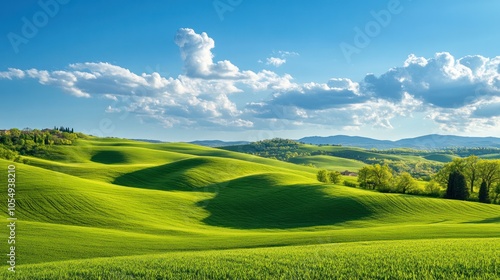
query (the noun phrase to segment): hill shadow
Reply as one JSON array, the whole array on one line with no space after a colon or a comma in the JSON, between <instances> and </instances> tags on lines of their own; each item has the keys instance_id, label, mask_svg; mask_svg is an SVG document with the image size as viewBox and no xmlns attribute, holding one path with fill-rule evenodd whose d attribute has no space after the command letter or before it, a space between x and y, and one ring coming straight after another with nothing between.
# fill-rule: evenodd
<instances>
[{"instance_id":1,"label":"hill shadow","mask_svg":"<svg viewBox=\"0 0 500 280\"><path fill-rule=\"evenodd\" d=\"M500 223L500 216L497 217L489 218L481 220L476 221L466 222L467 223L473 224L473 223L477 224L480 223L478 224L487 223Z\"/></svg>"},{"instance_id":2,"label":"hill shadow","mask_svg":"<svg viewBox=\"0 0 500 280\"><path fill-rule=\"evenodd\" d=\"M362 219L370 216L371 212L364 206L352 198L345 196L332 197L323 192L324 187L316 185L297 185L281 186L276 184L275 180L271 174L259 174L245 177L230 181L220 186L211 186L216 192L216 197L197 203L211 214L202 221L208 225L241 229L286 229L304 227L341 224L350 221Z\"/></svg>"},{"instance_id":3,"label":"hill shadow","mask_svg":"<svg viewBox=\"0 0 500 280\"><path fill-rule=\"evenodd\" d=\"M186 191L206 191L209 189L203 186L211 185L210 178L206 176L190 176L188 173L192 170L198 170L203 166L208 166L212 163L209 159L201 158L189 158L158 166L143 169L129 173L124 174L116 178L113 182L113 184L130 187L159 190L165 190L169 191L173 190Z\"/></svg>"},{"instance_id":4,"label":"hill shadow","mask_svg":"<svg viewBox=\"0 0 500 280\"><path fill-rule=\"evenodd\" d=\"M117 151L98 151L89 159L93 162L105 164L121 164L126 163L127 159L124 153Z\"/></svg>"}]
</instances>

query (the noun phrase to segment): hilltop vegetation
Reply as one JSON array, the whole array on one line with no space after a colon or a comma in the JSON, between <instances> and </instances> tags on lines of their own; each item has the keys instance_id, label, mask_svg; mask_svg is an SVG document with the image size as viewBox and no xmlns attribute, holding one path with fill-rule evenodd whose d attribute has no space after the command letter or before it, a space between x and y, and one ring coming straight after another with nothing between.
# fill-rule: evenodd
<instances>
[{"instance_id":1,"label":"hilltop vegetation","mask_svg":"<svg viewBox=\"0 0 500 280\"><path fill-rule=\"evenodd\" d=\"M497 264L492 261L500 247L498 240L500 207L496 205L387 193L317 182L317 168L225 150L180 143L150 143L114 138L100 138L81 135L70 145L49 145L48 153L43 158L32 155L21 155L27 164L15 163L17 177L16 198L18 210L17 279L152 278L292 278L301 270L304 279L360 276L364 278L414 278L422 275L422 269L429 269L428 276L439 278L482 277L486 279L498 273ZM315 146L299 144L299 150L315 149ZM0 166L12 165L12 161L0 159ZM0 277L9 279L9 274L2 272ZM5 181L5 173L0 173L0 180Z\"/></svg>"},{"instance_id":2,"label":"hilltop vegetation","mask_svg":"<svg viewBox=\"0 0 500 280\"><path fill-rule=\"evenodd\" d=\"M0 130L0 158L19 161L20 159L20 155L28 155L40 157L46 157L51 154L50 147L57 145L71 145L79 138L85 138L86 136L81 133L74 133L73 129L61 127L59 128L54 127L54 129L44 129L42 130L26 128L22 130L15 128L7 130Z\"/></svg>"}]
</instances>

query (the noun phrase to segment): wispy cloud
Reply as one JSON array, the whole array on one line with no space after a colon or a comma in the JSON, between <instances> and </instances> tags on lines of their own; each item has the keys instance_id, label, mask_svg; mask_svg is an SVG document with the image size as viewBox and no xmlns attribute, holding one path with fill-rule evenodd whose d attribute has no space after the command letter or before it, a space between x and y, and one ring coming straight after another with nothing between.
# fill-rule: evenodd
<instances>
[{"instance_id":1,"label":"wispy cloud","mask_svg":"<svg viewBox=\"0 0 500 280\"><path fill-rule=\"evenodd\" d=\"M266 65L272 65L276 67L279 67L283 65L287 62L287 57L298 56L299 54L295 52L285 51L278 51L273 54L273 56L266 58ZM258 61L262 63L262 60L260 60Z\"/></svg>"},{"instance_id":2,"label":"wispy cloud","mask_svg":"<svg viewBox=\"0 0 500 280\"><path fill-rule=\"evenodd\" d=\"M274 57L270 57L266 59L266 64L268 65L272 65L276 67L278 67L286 63L286 59L282 58Z\"/></svg>"}]
</instances>

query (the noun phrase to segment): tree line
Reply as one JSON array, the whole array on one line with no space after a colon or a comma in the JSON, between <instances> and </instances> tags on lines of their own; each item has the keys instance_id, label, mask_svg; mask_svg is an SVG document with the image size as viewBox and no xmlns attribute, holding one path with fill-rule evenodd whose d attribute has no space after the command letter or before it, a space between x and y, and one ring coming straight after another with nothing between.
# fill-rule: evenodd
<instances>
[{"instance_id":1,"label":"tree line","mask_svg":"<svg viewBox=\"0 0 500 280\"><path fill-rule=\"evenodd\" d=\"M463 200L475 200L486 203L500 203L500 160L492 160L482 159L474 155L464 158L457 158L446 164L436 173L432 175L431 180L425 183L424 189L420 188L417 180L408 172L398 172L387 165L375 164L365 166L359 170L357 179L360 188L375 190L382 192L387 192L409 194L417 194ZM317 179L322 182L328 182L323 179L329 177L329 173L325 170L320 170L317 175ZM338 183L339 179L337 182L331 181L333 183Z\"/></svg>"},{"instance_id":2,"label":"tree line","mask_svg":"<svg viewBox=\"0 0 500 280\"><path fill-rule=\"evenodd\" d=\"M48 153L47 149L51 146L56 145L71 145L79 138L85 137L85 135L81 133L74 133L73 128L61 127L60 128L54 127L54 129L42 129L42 130L26 128L21 130L16 128L5 130L0 130L0 158L19 161L21 155L28 155L42 157Z\"/></svg>"},{"instance_id":3,"label":"tree line","mask_svg":"<svg viewBox=\"0 0 500 280\"><path fill-rule=\"evenodd\" d=\"M455 174L455 178L458 176L462 177L466 188L469 195L478 192L478 199L484 202L488 202L492 198L493 203L497 203L500 195L500 160L492 160L482 159L474 155L464 158L456 158L451 162L446 164L434 177L436 181L444 185L449 185L449 182L452 181L451 174Z\"/></svg>"}]
</instances>

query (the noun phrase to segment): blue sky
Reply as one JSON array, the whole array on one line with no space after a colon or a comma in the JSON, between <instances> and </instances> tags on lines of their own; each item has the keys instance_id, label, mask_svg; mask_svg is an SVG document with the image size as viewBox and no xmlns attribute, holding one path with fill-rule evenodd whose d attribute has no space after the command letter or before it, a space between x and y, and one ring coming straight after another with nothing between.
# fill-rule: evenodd
<instances>
[{"instance_id":1,"label":"blue sky","mask_svg":"<svg viewBox=\"0 0 500 280\"><path fill-rule=\"evenodd\" d=\"M0 49L0 90L2 97L0 128L41 128L64 125L94 135L181 141L204 139L240 140L254 141L272 137L299 138L304 136L345 134L367 136L382 139L398 139L432 133L486 136L500 136L500 40L496 30L500 23L500 2L492 0L480 1L424 1L396 0L372 1L284 1L245 0L94 1L61 0L10 1L1 2Z\"/></svg>"}]
</instances>

